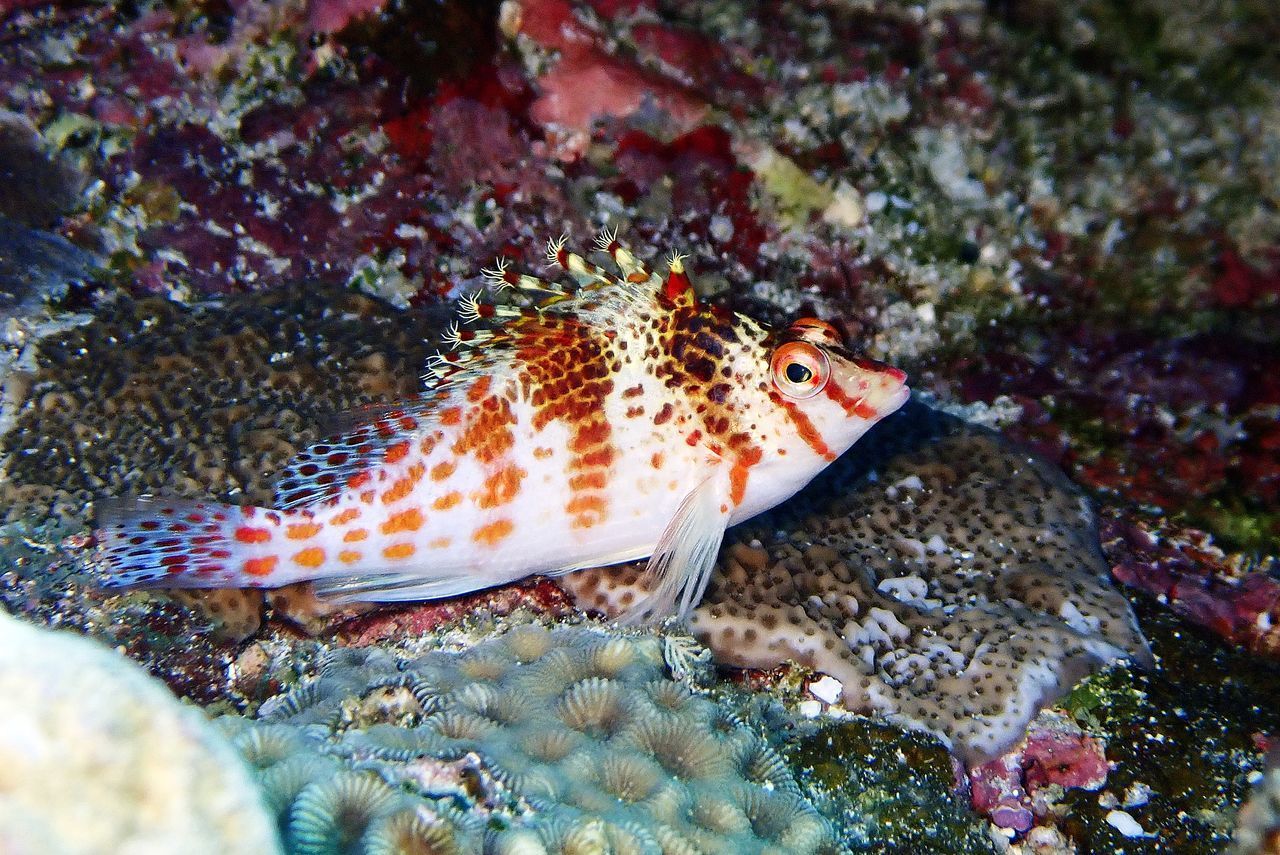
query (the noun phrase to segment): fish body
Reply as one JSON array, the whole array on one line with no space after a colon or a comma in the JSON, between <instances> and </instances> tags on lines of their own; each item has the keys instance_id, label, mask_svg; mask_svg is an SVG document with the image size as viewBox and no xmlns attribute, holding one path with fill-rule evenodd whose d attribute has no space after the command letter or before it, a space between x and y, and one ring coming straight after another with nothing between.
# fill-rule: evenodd
<instances>
[{"instance_id":1,"label":"fish body","mask_svg":"<svg viewBox=\"0 0 1280 855\"><path fill-rule=\"evenodd\" d=\"M832 326L809 318L780 331L697 301L679 256L672 256L665 275L652 274L607 232L596 245L618 268L610 274L553 240L547 255L577 282L571 291L499 266L484 272L493 285L540 295L530 308L463 300L461 316L468 326L450 328L451 351L433 360L422 397L363 415L339 435L304 450L283 472L272 509L146 499L104 507L101 530L108 586L269 587L312 580L319 594L346 600L418 600L456 595L540 573L550 575L649 557L650 595L633 604L628 616L639 621L689 613L702 595L726 527L770 508L793 494L909 395L902 371L850 354Z\"/></svg>"}]
</instances>

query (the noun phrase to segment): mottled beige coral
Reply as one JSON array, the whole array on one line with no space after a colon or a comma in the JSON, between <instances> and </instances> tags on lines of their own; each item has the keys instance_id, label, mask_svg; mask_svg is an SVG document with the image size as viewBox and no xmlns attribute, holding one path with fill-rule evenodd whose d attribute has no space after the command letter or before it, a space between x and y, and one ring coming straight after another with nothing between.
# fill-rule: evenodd
<instances>
[{"instance_id":1,"label":"mottled beige coral","mask_svg":"<svg viewBox=\"0 0 1280 855\"><path fill-rule=\"evenodd\" d=\"M163 685L123 657L83 637L43 630L0 613L0 852L22 855L174 855L269 855L280 851L274 826L245 767L226 742L195 709L182 705Z\"/></svg>"},{"instance_id":2,"label":"mottled beige coral","mask_svg":"<svg viewBox=\"0 0 1280 855\"><path fill-rule=\"evenodd\" d=\"M53 520L77 526L91 521L95 500L146 492L269 504L277 470L301 448L318 439L336 416L368 402L401 398L419 392L421 367L434 348L428 343L436 324L417 314L398 312L376 300L339 288L311 285L297 293L236 296L189 308L161 299L121 300L100 309L92 323L41 340L28 398L17 414L13 429L0 438L0 520ZM202 607L230 638L242 639L259 629L263 594L253 590L181 595L179 599ZM273 608L303 626L323 612L308 591L277 592Z\"/></svg>"},{"instance_id":3,"label":"mottled beige coral","mask_svg":"<svg viewBox=\"0 0 1280 855\"><path fill-rule=\"evenodd\" d=\"M1124 597L1109 584L1092 513L1082 495L1057 471L998 437L917 405L889 419L796 498L729 533L718 572L694 618L693 629L724 664L769 669L789 659L831 675L843 684L843 704L852 710L882 714L903 725L935 733L968 761L984 761L1013 744L1035 712L1094 667L1129 655L1143 662L1150 656ZM639 567L570 574L563 581L583 606L612 612L625 607L637 594Z\"/></svg>"}]
</instances>

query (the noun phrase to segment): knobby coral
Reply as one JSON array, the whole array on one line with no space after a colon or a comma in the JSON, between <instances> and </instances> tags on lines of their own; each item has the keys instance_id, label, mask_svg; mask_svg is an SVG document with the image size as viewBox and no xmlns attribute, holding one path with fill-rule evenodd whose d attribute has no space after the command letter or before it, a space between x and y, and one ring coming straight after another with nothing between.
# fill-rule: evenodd
<instances>
[{"instance_id":1,"label":"knobby coral","mask_svg":"<svg viewBox=\"0 0 1280 855\"><path fill-rule=\"evenodd\" d=\"M341 648L328 654L316 679L262 705L257 721L232 716L219 720L254 769L281 823L283 837L295 852L412 851L566 852L816 853L834 851L832 826L807 802L776 751L717 702L669 679L658 636L604 634L580 627L550 630L530 623L457 654L438 651L405 660L378 649ZM419 849L382 843L412 837Z\"/></svg>"}]
</instances>

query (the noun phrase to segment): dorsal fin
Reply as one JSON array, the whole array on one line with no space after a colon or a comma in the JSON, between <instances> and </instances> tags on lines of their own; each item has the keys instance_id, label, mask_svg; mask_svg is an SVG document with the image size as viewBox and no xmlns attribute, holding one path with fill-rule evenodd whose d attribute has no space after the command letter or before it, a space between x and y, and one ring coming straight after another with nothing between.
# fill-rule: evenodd
<instances>
[{"instance_id":1,"label":"dorsal fin","mask_svg":"<svg viewBox=\"0 0 1280 855\"><path fill-rule=\"evenodd\" d=\"M345 489L358 487L360 476L386 462L389 450L407 441L430 416L437 403L435 394L390 404L367 406L336 416L325 432L328 438L304 448L282 469L277 478L273 507L283 510L322 504L335 500Z\"/></svg>"}]
</instances>

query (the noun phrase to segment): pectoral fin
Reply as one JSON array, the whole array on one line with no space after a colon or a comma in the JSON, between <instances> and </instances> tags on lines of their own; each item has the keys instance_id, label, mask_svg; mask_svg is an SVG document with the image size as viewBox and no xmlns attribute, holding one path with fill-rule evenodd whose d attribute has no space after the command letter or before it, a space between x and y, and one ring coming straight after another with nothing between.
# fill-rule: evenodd
<instances>
[{"instance_id":1,"label":"pectoral fin","mask_svg":"<svg viewBox=\"0 0 1280 855\"><path fill-rule=\"evenodd\" d=\"M649 593L619 617L620 622L631 624L656 621L674 614L683 620L699 602L709 581L729 519L729 480L726 466L716 465L704 480L683 499L676 513L663 532L647 565L645 577Z\"/></svg>"}]
</instances>

